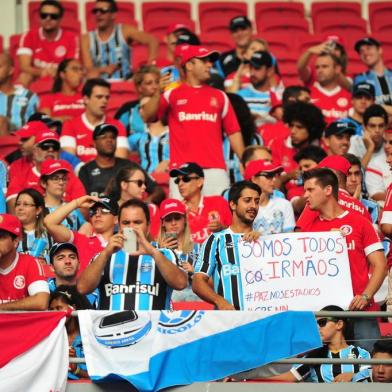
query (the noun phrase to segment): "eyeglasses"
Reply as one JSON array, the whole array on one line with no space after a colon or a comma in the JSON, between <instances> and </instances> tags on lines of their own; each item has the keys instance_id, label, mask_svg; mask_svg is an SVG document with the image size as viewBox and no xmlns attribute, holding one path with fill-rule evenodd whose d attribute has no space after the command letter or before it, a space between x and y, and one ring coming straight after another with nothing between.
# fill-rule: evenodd
<instances>
[{"instance_id":1,"label":"eyeglasses","mask_svg":"<svg viewBox=\"0 0 392 392\"><path fill-rule=\"evenodd\" d=\"M130 183L135 183L139 188L143 186L144 185L146 185L146 182L142 180L138 179L140 180L125 180L125 182Z\"/></svg>"},{"instance_id":2,"label":"eyeglasses","mask_svg":"<svg viewBox=\"0 0 392 392\"><path fill-rule=\"evenodd\" d=\"M111 12L111 9L110 8L106 9L100 8L94 8L92 11L92 12L94 15L101 14L106 14Z\"/></svg>"},{"instance_id":3,"label":"eyeglasses","mask_svg":"<svg viewBox=\"0 0 392 392\"><path fill-rule=\"evenodd\" d=\"M52 20L59 20L60 18L60 14L50 13L41 12L40 14L40 18L43 20L48 18Z\"/></svg>"},{"instance_id":4,"label":"eyeglasses","mask_svg":"<svg viewBox=\"0 0 392 392\"><path fill-rule=\"evenodd\" d=\"M276 175L278 173L274 172L276 173L269 173L261 172L263 173L259 173L254 176L259 177L265 177L269 179L273 179Z\"/></svg>"},{"instance_id":5,"label":"eyeglasses","mask_svg":"<svg viewBox=\"0 0 392 392\"><path fill-rule=\"evenodd\" d=\"M67 182L68 178L67 176L52 176L48 178L50 180L54 182Z\"/></svg>"},{"instance_id":6,"label":"eyeglasses","mask_svg":"<svg viewBox=\"0 0 392 392\"><path fill-rule=\"evenodd\" d=\"M321 318L317 320L317 323L319 327L325 327L328 322L331 321L336 322L337 320L337 319L329 317L324 317L326 318Z\"/></svg>"},{"instance_id":7,"label":"eyeglasses","mask_svg":"<svg viewBox=\"0 0 392 392\"><path fill-rule=\"evenodd\" d=\"M97 214L99 212L104 215L111 214L113 213L108 209L99 207L98 208L92 209L89 210L89 216L90 218Z\"/></svg>"},{"instance_id":8,"label":"eyeglasses","mask_svg":"<svg viewBox=\"0 0 392 392\"><path fill-rule=\"evenodd\" d=\"M15 207L36 207L36 204L28 203L16 202Z\"/></svg>"},{"instance_id":9,"label":"eyeglasses","mask_svg":"<svg viewBox=\"0 0 392 392\"><path fill-rule=\"evenodd\" d=\"M42 150L47 151L51 149L54 151L59 151L60 149L60 144L58 143L48 143L44 142L44 143L39 144L39 146Z\"/></svg>"},{"instance_id":10,"label":"eyeglasses","mask_svg":"<svg viewBox=\"0 0 392 392\"><path fill-rule=\"evenodd\" d=\"M166 223L168 223L174 220L175 221L180 221L184 216L180 214L171 214L163 218L163 221Z\"/></svg>"},{"instance_id":11,"label":"eyeglasses","mask_svg":"<svg viewBox=\"0 0 392 392\"><path fill-rule=\"evenodd\" d=\"M198 179L201 177L197 176L190 176L184 175L186 176L178 177L174 180L174 183L178 185L180 182L181 181L185 183L187 183L191 181L192 180Z\"/></svg>"}]
</instances>

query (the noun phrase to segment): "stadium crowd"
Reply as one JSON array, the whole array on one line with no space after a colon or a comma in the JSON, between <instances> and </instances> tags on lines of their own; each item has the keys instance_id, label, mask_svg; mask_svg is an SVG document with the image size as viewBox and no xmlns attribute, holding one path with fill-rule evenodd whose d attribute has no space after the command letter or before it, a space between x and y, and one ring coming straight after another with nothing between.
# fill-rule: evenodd
<instances>
[{"instance_id":1,"label":"stadium crowd","mask_svg":"<svg viewBox=\"0 0 392 392\"><path fill-rule=\"evenodd\" d=\"M355 50L368 71L358 75L347 75L347 49L339 36L327 36L325 41L306 49L298 59L298 75L303 84L286 86L279 72L279 60L269 51L267 40L254 38L251 21L241 14L232 19L228 27L236 47L224 54L202 46L193 29L180 22L170 26L165 37L167 57L158 57L158 40L152 35L116 21L117 6L115 0L96 0L93 11L97 28L80 37L59 27L65 9L57 0L43 0L39 6L40 27L26 32L20 39L16 62L6 51L0 54L0 263L0 310L134 309L139 310L171 309L174 302L206 302L218 310L245 310L241 294L238 255L230 250L240 233L244 241L253 242L262 236L279 233L340 230L347 241L353 293L349 311L380 309L373 298L383 283L389 286L383 309L392 310L392 255L390 251L392 227L392 72L385 67L381 42L367 35L355 43ZM355 319L351 336L346 318L318 318L318 323L325 346L313 356L340 358L392 358L391 341L381 340L377 319ZM297 381L310 377L314 382L363 381L392 382L392 365L338 367L297 366L274 379ZM114 118L107 115L111 91L118 81L132 79L139 98L118 105ZM77 321L71 317L67 324L72 356L83 356ZM147 62L139 67L132 64L131 48L132 41L147 46ZM52 79L52 93L42 98L28 89L30 84ZM88 377L86 368L72 363L69 377L75 379Z\"/></svg>"}]
</instances>

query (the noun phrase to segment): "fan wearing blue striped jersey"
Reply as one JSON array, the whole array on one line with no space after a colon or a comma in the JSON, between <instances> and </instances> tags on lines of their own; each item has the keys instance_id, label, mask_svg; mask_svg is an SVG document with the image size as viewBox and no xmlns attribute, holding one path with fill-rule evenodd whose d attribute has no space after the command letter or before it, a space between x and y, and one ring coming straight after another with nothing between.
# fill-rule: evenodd
<instances>
[{"instance_id":1,"label":"fan wearing blue striped jersey","mask_svg":"<svg viewBox=\"0 0 392 392\"><path fill-rule=\"evenodd\" d=\"M97 286L100 293L100 310L160 310L169 309L172 290L183 290L187 285L187 274L179 268L177 258L174 252L168 249L157 249L147 240L150 223L150 216L148 207L143 201L136 199L131 199L122 204L119 213L119 232L110 238L108 244L99 255L94 258L87 268L83 271L77 283L77 287L80 293L84 294L91 293ZM123 248L125 239L124 228L132 228L136 236L137 251L133 253L126 253Z\"/></svg>"},{"instance_id":2,"label":"fan wearing blue striped jersey","mask_svg":"<svg viewBox=\"0 0 392 392\"><path fill-rule=\"evenodd\" d=\"M240 271L240 262L238 248L238 244L240 240L251 242L259 238L260 233L253 231L253 223L257 215L260 200L261 190L258 185L248 181L240 181L231 187L229 193L229 203L232 214L232 222L229 228L210 235L203 244L196 264L194 268L195 272L193 278L192 289L202 299L214 305L219 310L244 310L244 303ZM210 287L208 282L211 276L215 288Z\"/></svg>"},{"instance_id":3,"label":"fan wearing blue striped jersey","mask_svg":"<svg viewBox=\"0 0 392 392\"><path fill-rule=\"evenodd\" d=\"M323 342L323 346L310 352L305 356L308 358L326 358L349 359L369 359L370 355L368 351L357 346L351 345L348 342L353 336L352 324L346 319L342 317L319 317L317 321L321 338ZM318 364L313 365L305 364L294 365L290 371L276 376L269 377L270 380L295 382L304 381L308 381L316 383L349 382L366 382L370 381L370 365L348 364L343 364L339 365L333 364ZM343 311L343 309L334 305L323 307L322 311Z\"/></svg>"}]
</instances>

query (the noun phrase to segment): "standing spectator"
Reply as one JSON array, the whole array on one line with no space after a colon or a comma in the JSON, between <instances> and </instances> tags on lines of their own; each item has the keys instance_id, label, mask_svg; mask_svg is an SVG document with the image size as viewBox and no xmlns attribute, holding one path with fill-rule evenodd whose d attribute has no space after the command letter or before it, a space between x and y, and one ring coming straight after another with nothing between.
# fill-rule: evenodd
<instances>
[{"instance_id":1,"label":"standing spectator","mask_svg":"<svg viewBox=\"0 0 392 392\"><path fill-rule=\"evenodd\" d=\"M372 382L392 383L392 364L380 364L378 365L372 365ZM385 359L392 360L392 344L390 340L385 339L381 339L376 342L373 349L372 356L373 359L379 359L381 360Z\"/></svg>"},{"instance_id":2,"label":"standing spectator","mask_svg":"<svg viewBox=\"0 0 392 392\"><path fill-rule=\"evenodd\" d=\"M306 230L319 232L339 229L347 243L352 285L354 296L349 306L349 310L371 310L376 308L373 298L384 280L386 271L386 262L383 250L383 246L371 222L357 214L345 210L338 204L338 193L339 189L338 178L330 169L322 168L317 168L304 173L304 180L305 196L310 209L320 213ZM377 319L357 319L354 325L354 340L361 340L361 346L370 351L375 343L371 340L380 336Z\"/></svg>"},{"instance_id":3,"label":"standing spectator","mask_svg":"<svg viewBox=\"0 0 392 392\"><path fill-rule=\"evenodd\" d=\"M127 158L129 149L126 137L126 132L123 126L119 121L106 117L105 115L110 95L110 84L102 79L88 79L83 88L82 93L85 106L85 111L79 116L64 122L60 140L61 146L64 150L79 157L84 162L88 162L96 157L96 151L93 145L93 132L96 126L105 123L113 125L118 129L116 157Z\"/></svg>"},{"instance_id":4,"label":"standing spectator","mask_svg":"<svg viewBox=\"0 0 392 392\"><path fill-rule=\"evenodd\" d=\"M204 192L207 195L219 194L229 186L229 178L225 166L222 145L222 126L229 137L232 148L239 158L241 157L244 146L237 119L226 94L205 84L209 80L212 63L217 57L218 53L214 51L210 51L204 47L187 45L181 54L181 64L185 72L185 82L178 87L167 91L161 97L158 91L143 107L143 119L148 120L154 117L159 110L160 116L167 112L170 132L170 161L172 168L177 167L189 161L197 163L205 169L204 173L206 178ZM171 180L170 189L173 195L174 184Z\"/></svg>"},{"instance_id":5,"label":"standing spectator","mask_svg":"<svg viewBox=\"0 0 392 392\"><path fill-rule=\"evenodd\" d=\"M9 125L12 130L21 128L28 120L28 119L37 109L39 102L37 95L21 86L15 86L12 81L13 77L14 69L13 61L9 54L4 52L0 54L0 116L8 116L10 123Z\"/></svg>"},{"instance_id":6,"label":"standing spectator","mask_svg":"<svg viewBox=\"0 0 392 392\"><path fill-rule=\"evenodd\" d=\"M18 253L16 249L22 232L22 226L18 219L14 216L7 214L2 214L0 217L0 244L1 248L0 257L0 267L2 272L0 275L0 311L10 311L14 310L25 311L44 311L48 308L49 291L47 283L43 275L43 271L39 262L34 258L28 255Z\"/></svg>"},{"instance_id":7,"label":"standing spectator","mask_svg":"<svg viewBox=\"0 0 392 392\"><path fill-rule=\"evenodd\" d=\"M76 34L61 29L60 24L64 13L64 9L60 2L56 0L45 0L40 3L39 9L40 21L40 28L32 30L22 35L17 52L21 72L17 80L26 87L35 79L47 77L55 77L58 65L63 60L69 58L79 58L79 39Z\"/></svg>"},{"instance_id":8,"label":"standing spectator","mask_svg":"<svg viewBox=\"0 0 392 392\"><path fill-rule=\"evenodd\" d=\"M169 310L172 289L183 290L187 284L187 274L177 266L178 261L174 253L168 249L157 249L147 240L150 221L148 206L140 200L134 199L126 201L121 207L119 213L119 232L111 237L107 246L82 273L77 284L77 288L82 294L91 292L98 286L100 294L100 310ZM124 228L131 228L136 236L137 252L133 253L127 253L123 250L125 237ZM115 267L122 278L117 278L112 272ZM126 286L129 290L122 290Z\"/></svg>"},{"instance_id":9,"label":"standing spectator","mask_svg":"<svg viewBox=\"0 0 392 392\"><path fill-rule=\"evenodd\" d=\"M116 13L118 9L115 0L96 0L95 6L93 12L96 17L96 22L97 30L86 33L82 38L82 43L81 47L83 63L87 70L89 78L129 79L132 75L131 52L131 43L137 42L148 46L148 57L147 62L150 63L156 58L158 46L158 42L156 38L150 34L137 30L133 25L119 24L115 23Z\"/></svg>"},{"instance_id":10,"label":"standing spectator","mask_svg":"<svg viewBox=\"0 0 392 392\"><path fill-rule=\"evenodd\" d=\"M355 133L355 128L351 124L351 123L344 120L339 120L329 124L325 130L323 140L326 147L328 155L342 155L348 152L350 145L350 139Z\"/></svg>"},{"instance_id":11,"label":"standing spectator","mask_svg":"<svg viewBox=\"0 0 392 392\"><path fill-rule=\"evenodd\" d=\"M202 191L204 184L204 170L198 164L191 162L183 165L178 168L170 170L170 177L175 178L174 182L178 185L179 192L183 199L182 201L186 207L190 228L192 235L192 240L197 243L202 243L211 232L218 232L230 225L231 221L231 214L226 200L220 196L203 196Z\"/></svg>"},{"instance_id":12,"label":"standing spectator","mask_svg":"<svg viewBox=\"0 0 392 392\"><path fill-rule=\"evenodd\" d=\"M316 72L316 82L310 87L311 93L312 103L321 109L327 123L330 123L339 119L346 117L351 106L351 97L350 93L339 85L339 80L342 70L337 57L331 54L326 53L322 53L317 56L315 64Z\"/></svg>"},{"instance_id":13,"label":"standing spectator","mask_svg":"<svg viewBox=\"0 0 392 392\"><path fill-rule=\"evenodd\" d=\"M290 202L283 198L276 197L272 197L274 190L274 178L283 171L283 167L263 160L250 161L245 170L244 177L246 181L251 181L259 186L261 190L258 213L253 223L253 230L260 232L263 235L275 234L285 232L290 232L294 231L295 223L293 208Z\"/></svg>"},{"instance_id":14,"label":"standing spectator","mask_svg":"<svg viewBox=\"0 0 392 392\"><path fill-rule=\"evenodd\" d=\"M235 43L235 48L227 52L222 53L220 57L220 64L222 69L225 76L227 76L237 70L244 59L244 55L247 48L252 38L252 26L250 20L245 16L237 16L232 18L229 25L229 29L232 37Z\"/></svg>"},{"instance_id":15,"label":"standing spectator","mask_svg":"<svg viewBox=\"0 0 392 392\"><path fill-rule=\"evenodd\" d=\"M83 67L79 61L75 59L65 59L59 64L53 84L52 93L46 95L41 99L40 108L41 111L54 119L62 121L68 120L80 115L84 112L84 108L83 98L80 92L81 85L84 75Z\"/></svg>"},{"instance_id":16,"label":"standing spectator","mask_svg":"<svg viewBox=\"0 0 392 392\"><path fill-rule=\"evenodd\" d=\"M354 84L357 84L365 82L373 85L375 89L375 95L376 103L379 104L392 105L392 71L386 68L383 61L381 43L372 37L366 37L357 41L355 45L355 49L364 65L368 67L367 71L356 76L354 80Z\"/></svg>"},{"instance_id":17,"label":"standing spectator","mask_svg":"<svg viewBox=\"0 0 392 392\"><path fill-rule=\"evenodd\" d=\"M259 236L258 232L256 236L252 229L253 222L256 217L259 206L259 200L261 193L259 186L249 181L242 181L235 184L230 188L229 195L230 208L232 212L232 222L229 228L223 231L211 234L204 242L197 262L195 268L192 286L194 292L202 299L214 305L219 310L244 310L245 306L242 296L242 287L240 273L240 266L239 253L233 250L237 247L238 239L241 238L245 241L251 242ZM214 285L213 288L208 284L211 277ZM228 268L230 273L226 274L222 272ZM231 249L230 256L228 254L227 249Z\"/></svg>"}]
</instances>

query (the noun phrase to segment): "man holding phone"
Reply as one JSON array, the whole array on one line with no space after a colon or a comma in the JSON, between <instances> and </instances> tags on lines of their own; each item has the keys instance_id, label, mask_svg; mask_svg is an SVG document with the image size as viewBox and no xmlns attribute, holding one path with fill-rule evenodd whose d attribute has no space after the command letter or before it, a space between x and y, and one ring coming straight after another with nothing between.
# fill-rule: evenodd
<instances>
[{"instance_id":1,"label":"man holding phone","mask_svg":"<svg viewBox=\"0 0 392 392\"><path fill-rule=\"evenodd\" d=\"M77 283L78 291L83 294L91 293L97 286L100 293L100 310L162 310L169 309L172 290L183 290L187 285L187 274L178 267L178 259L172 250L155 248L147 239L150 225L150 216L148 207L143 201L136 199L130 199L120 207L119 216L119 232L111 237L107 245L103 250L89 265L81 275ZM128 253L125 248L129 250L138 249L134 252Z\"/></svg>"}]
</instances>

